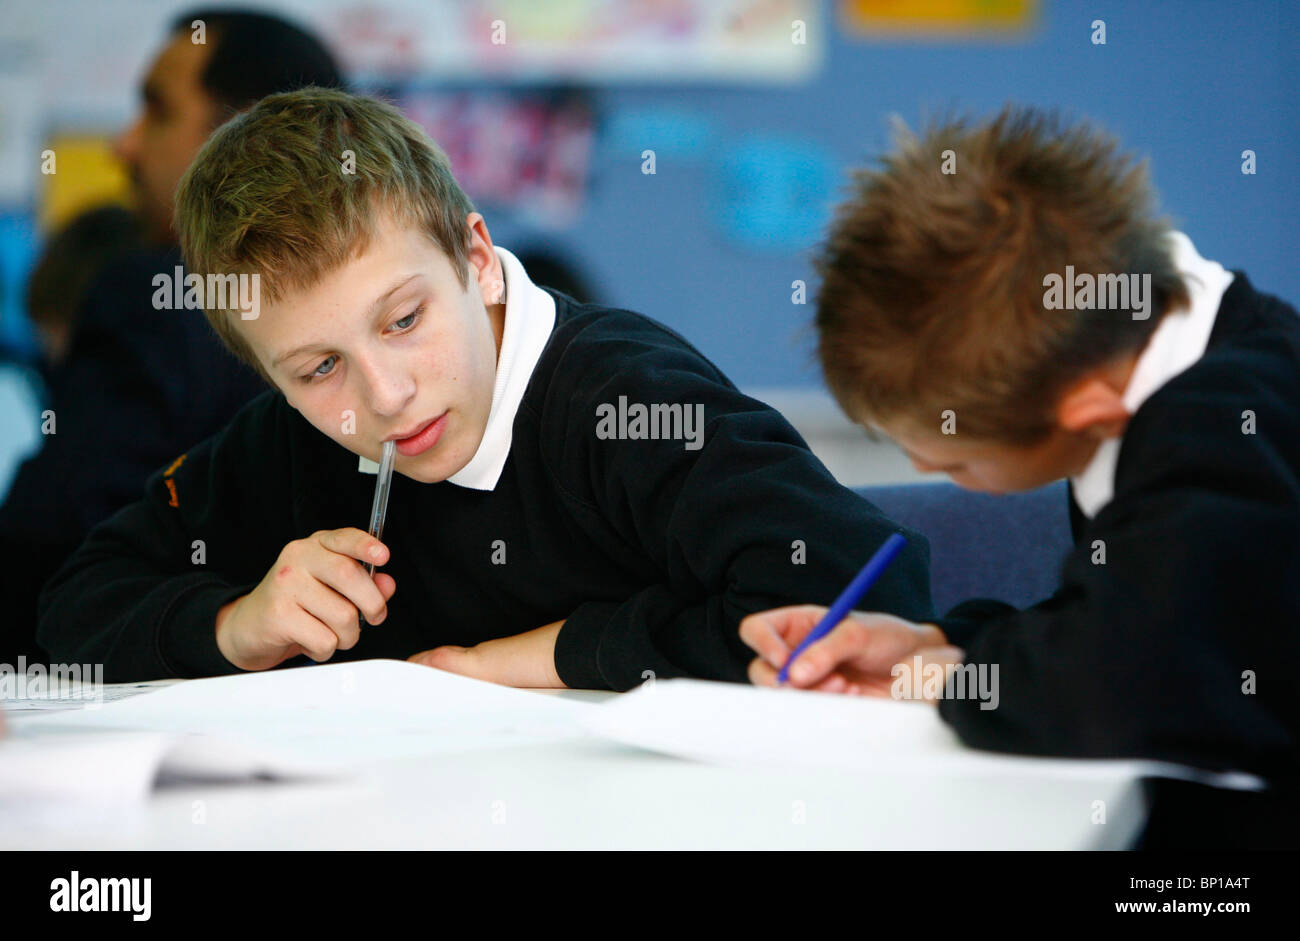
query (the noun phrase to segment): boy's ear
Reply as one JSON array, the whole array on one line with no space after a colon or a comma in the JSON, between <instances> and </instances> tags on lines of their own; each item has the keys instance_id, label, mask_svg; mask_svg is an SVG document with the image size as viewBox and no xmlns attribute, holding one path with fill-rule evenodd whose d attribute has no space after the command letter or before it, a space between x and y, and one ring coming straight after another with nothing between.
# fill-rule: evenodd
<instances>
[{"instance_id":1,"label":"boy's ear","mask_svg":"<svg viewBox=\"0 0 1300 941\"><path fill-rule=\"evenodd\" d=\"M1087 434L1098 439L1116 438L1122 435L1130 416L1123 400L1123 392L1101 376L1088 378L1070 388L1062 398L1057 408L1057 420L1060 427L1067 432Z\"/></svg>"},{"instance_id":2,"label":"boy's ear","mask_svg":"<svg viewBox=\"0 0 1300 941\"><path fill-rule=\"evenodd\" d=\"M482 214L475 212L466 216L470 239L469 252L470 278L478 284L486 307L503 302L505 290L504 276L500 260L495 251Z\"/></svg>"}]
</instances>

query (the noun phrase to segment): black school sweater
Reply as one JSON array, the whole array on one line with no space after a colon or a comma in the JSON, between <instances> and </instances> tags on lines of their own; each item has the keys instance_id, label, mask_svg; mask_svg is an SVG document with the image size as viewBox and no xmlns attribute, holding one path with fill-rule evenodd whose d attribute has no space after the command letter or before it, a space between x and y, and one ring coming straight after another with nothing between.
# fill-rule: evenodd
<instances>
[{"instance_id":1,"label":"black school sweater","mask_svg":"<svg viewBox=\"0 0 1300 941\"><path fill-rule=\"evenodd\" d=\"M556 323L517 411L509 457L492 492L394 477L384 537L397 587L386 620L333 659L400 658L443 644L466 645L517 634L564 618L554 657L559 677L570 687L629 689L648 677L692 676L743 682L752 653L738 638L737 625L745 614L788 603L830 603L896 525L832 477L778 412L738 392L719 370L676 333L639 314L584 305L558 294ZM225 430L189 451L180 464L152 476L145 496L97 528L42 593L40 638L58 662L103 662L107 681L238 673L218 652L213 624L219 607L256 587L287 543L322 529L367 525L375 477L357 471L357 456L319 432L273 391L252 402ZM692 451L682 440L608 440L597 437L598 407L627 403L704 405L704 446ZM910 531L908 548L868 597L871 607L916 619L929 618L928 544Z\"/></svg>"},{"instance_id":2,"label":"black school sweater","mask_svg":"<svg viewBox=\"0 0 1300 941\"><path fill-rule=\"evenodd\" d=\"M1065 564L1061 589L1049 600L1023 611L983 601L959 605L941 624L971 664L999 665L999 704L983 711L975 698L944 698L939 712L968 745L1011 752L1082 757L1148 757L1222 770L1236 768L1291 782L1300 763L1300 701L1295 674L1300 658L1300 320L1294 308L1253 288L1242 273L1234 271L1203 358L1155 392L1132 416L1122 440L1112 500L1090 521L1074 508L1076 548ZM1254 434L1242 433L1254 416Z\"/></svg>"}]
</instances>

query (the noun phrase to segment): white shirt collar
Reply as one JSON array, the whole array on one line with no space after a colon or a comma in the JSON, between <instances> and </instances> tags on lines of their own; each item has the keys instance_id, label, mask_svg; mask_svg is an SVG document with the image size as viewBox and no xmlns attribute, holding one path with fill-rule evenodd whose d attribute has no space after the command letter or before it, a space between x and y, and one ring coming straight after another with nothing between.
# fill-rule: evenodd
<instances>
[{"instance_id":1,"label":"white shirt collar","mask_svg":"<svg viewBox=\"0 0 1300 941\"><path fill-rule=\"evenodd\" d=\"M1204 353L1214 326L1222 297L1235 276L1218 263L1201 258L1189 237L1180 232L1170 234L1174 262L1188 290L1191 306L1165 314L1139 357L1122 398L1130 416L1157 390L1198 361ZM1103 441L1083 471L1072 479L1074 497L1081 511L1090 519L1112 499L1115 473L1122 437Z\"/></svg>"},{"instance_id":2,"label":"white shirt collar","mask_svg":"<svg viewBox=\"0 0 1300 941\"><path fill-rule=\"evenodd\" d=\"M556 316L555 302L552 296L532 283L522 265L512 253L497 246L496 251L502 264L506 296L505 319L501 346L498 354L492 404L482 440L474 456L461 470L447 479L451 483L470 489L489 491L495 489L510 452L514 419L529 381L553 330ZM358 470L363 473L377 473L379 464L360 456Z\"/></svg>"}]
</instances>

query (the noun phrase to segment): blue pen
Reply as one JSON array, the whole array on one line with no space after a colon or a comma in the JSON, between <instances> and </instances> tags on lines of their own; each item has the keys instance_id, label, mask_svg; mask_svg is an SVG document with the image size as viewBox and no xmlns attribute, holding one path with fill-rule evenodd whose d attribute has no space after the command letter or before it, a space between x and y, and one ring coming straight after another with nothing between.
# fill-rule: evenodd
<instances>
[{"instance_id":1,"label":"blue pen","mask_svg":"<svg viewBox=\"0 0 1300 941\"><path fill-rule=\"evenodd\" d=\"M809 646L826 635L848 615L906 544L906 539L897 532L890 536L836 600L823 618L806 638L793 651L778 675L778 682L784 685L788 680L788 672L795 659Z\"/></svg>"}]
</instances>

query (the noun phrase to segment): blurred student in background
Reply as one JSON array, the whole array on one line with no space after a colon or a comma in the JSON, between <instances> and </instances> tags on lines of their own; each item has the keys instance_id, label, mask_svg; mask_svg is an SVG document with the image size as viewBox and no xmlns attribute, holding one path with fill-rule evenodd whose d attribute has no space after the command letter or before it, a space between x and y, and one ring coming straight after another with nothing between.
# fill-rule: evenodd
<instances>
[{"instance_id":1,"label":"blurred student in background","mask_svg":"<svg viewBox=\"0 0 1300 941\"><path fill-rule=\"evenodd\" d=\"M35 359L25 351L0 348L0 501L5 498L18 467L42 445L41 425L45 394L53 367L64 358L77 312L90 284L114 259L143 244L139 214L118 205L106 205L80 213L49 238L28 280L26 294L27 313L40 348Z\"/></svg>"},{"instance_id":2,"label":"blurred student in background","mask_svg":"<svg viewBox=\"0 0 1300 941\"><path fill-rule=\"evenodd\" d=\"M40 345L40 368L47 379L66 355L79 311L94 280L110 265L145 245L141 215L120 205L104 205L80 213L50 237L28 280L26 295L27 313Z\"/></svg>"},{"instance_id":3,"label":"blurred student in background","mask_svg":"<svg viewBox=\"0 0 1300 941\"><path fill-rule=\"evenodd\" d=\"M318 39L276 16L212 7L183 13L173 21L166 43L144 77L140 114L116 142L115 151L129 169L147 247L120 256L89 284L68 337L49 331L49 350L63 358L49 370L47 404L54 424L45 423L41 449L19 468L0 512L0 552L6 560L0 583L9 606L0 635L0 662L44 661L35 643L36 601L43 584L80 543L90 528L142 494L146 478L175 456L223 427L242 405L265 388L260 378L223 349L198 309L155 309L155 275L173 277L181 258L172 224L172 201L176 184L211 131L267 94L308 86L346 87L335 60Z\"/></svg>"}]
</instances>

